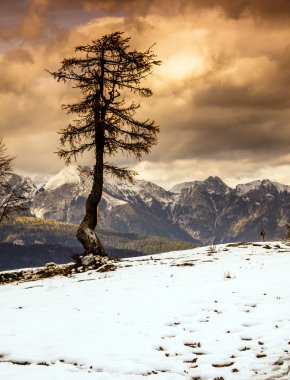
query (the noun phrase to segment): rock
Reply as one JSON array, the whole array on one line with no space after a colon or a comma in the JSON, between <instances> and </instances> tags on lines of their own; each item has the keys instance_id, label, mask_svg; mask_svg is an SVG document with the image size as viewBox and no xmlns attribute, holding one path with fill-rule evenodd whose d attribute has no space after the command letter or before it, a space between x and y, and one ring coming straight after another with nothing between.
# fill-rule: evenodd
<instances>
[{"instance_id":1,"label":"rock","mask_svg":"<svg viewBox=\"0 0 290 380\"><path fill-rule=\"evenodd\" d=\"M32 269L26 269L19 271L11 272L13 271L0 273L0 285L16 282L22 282L40 280L38 279L53 277L61 275L64 276L71 276L71 274L80 273L84 272L88 270L96 270L99 272L104 272L113 271L117 269L116 265L112 264L117 261L111 259L107 257L96 256L96 257L92 254L82 257L82 264L77 268L76 263L60 264L52 263L48 263L43 267Z\"/></svg>"},{"instance_id":2,"label":"rock","mask_svg":"<svg viewBox=\"0 0 290 380\"><path fill-rule=\"evenodd\" d=\"M87 267L91 266L95 264L95 258L93 254L89 254L89 255L84 256L81 258L81 262L82 266Z\"/></svg>"},{"instance_id":3,"label":"rock","mask_svg":"<svg viewBox=\"0 0 290 380\"><path fill-rule=\"evenodd\" d=\"M52 262L48 262L50 263L46 263L45 266L46 268L51 267L57 266L56 265L56 263Z\"/></svg>"},{"instance_id":4,"label":"rock","mask_svg":"<svg viewBox=\"0 0 290 380\"><path fill-rule=\"evenodd\" d=\"M112 264L105 264L101 266L97 269L97 272L105 272L112 271L116 270L116 266Z\"/></svg>"},{"instance_id":5,"label":"rock","mask_svg":"<svg viewBox=\"0 0 290 380\"><path fill-rule=\"evenodd\" d=\"M272 364L282 366L284 364L284 360L282 360L281 358L279 359Z\"/></svg>"},{"instance_id":6,"label":"rock","mask_svg":"<svg viewBox=\"0 0 290 380\"><path fill-rule=\"evenodd\" d=\"M51 265L39 268L32 270L26 270L11 272L6 272L0 273L0 285L14 282L33 281L38 280L44 278L54 277L59 275L68 276L75 270L75 264L71 263L59 265L54 263L50 263Z\"/></svg>"}]
</instances>

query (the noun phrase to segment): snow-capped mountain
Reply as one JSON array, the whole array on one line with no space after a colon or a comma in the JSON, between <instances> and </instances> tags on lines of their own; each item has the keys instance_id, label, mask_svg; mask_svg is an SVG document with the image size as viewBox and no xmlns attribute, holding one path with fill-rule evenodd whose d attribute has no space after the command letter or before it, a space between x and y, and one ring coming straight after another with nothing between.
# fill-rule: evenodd
<instances>
[{"instance_id":1,"label":"snow-capped mountain","mask_svg":"<svg viewBox=\"0 0 290 380\"><path fill-rule=\"evenodd\" d=\"M284 185L276 182L272 182L268 180L257 180L246 184L241 184L236 186L236 190L237 194L241 196L246 194L252 191L259 190L261 187L265 189L269 188L273 189L274 188L280 193L286 192L290 192L290 186L288 185Z\"/></svg>"},{"instance_id":2,"label":"snow-capped mountain","mask_svg":"<svg viewBox=\"0 0 290 380\"><path fill-rule=\"evenodd\" d=\"M66 184L80 185L81 181L81 180L79 172L80 168L78 166L74 165L69 165L64 168L54 176L52 177L45 183L44 188L46 190L53 190L58 188Z\"/></svg>"},{"instance_id":3,"label":"snow-capped mountain","mask_svg":"<svg viewBox=\"0 0 290 380\"><path fill-rule=\"evenodd\" d=\"M107 179L104 184L102 201L100 205L101 213L101 226L121 232L164 236L180 240L199 242L203 244L257 239L262 226L266 231L268 238L283 238L286 234L286 224L290 219L290 186L283 185L269 180L255 181L247 184L237 185L235 189L228 187L219 177L210 177L203 181L195 181L178 184L168 191L153 183L142 180L136 180L134 184L128 184L115 179ZM91 180L78 166L74 165L65 168L52 178L41 188L35 191L31 213L37 217L77 223L82 219L86 200L91 188Z\"/></svg>"},{"instance_id":4,"label":"snow-capped mountain","mask_svg":"<svg viewBox=\"0 0 290 380\"><path fill-rule=\"evenodd\" d=\"M174 193L181 193L184 189L195 188L206 192L210 194L225 194L229 192L230 188L218 177L213 177L211 176L204 181L197 181L187 182L175 185L171 190Z\"/></svg>"}]
</instances>

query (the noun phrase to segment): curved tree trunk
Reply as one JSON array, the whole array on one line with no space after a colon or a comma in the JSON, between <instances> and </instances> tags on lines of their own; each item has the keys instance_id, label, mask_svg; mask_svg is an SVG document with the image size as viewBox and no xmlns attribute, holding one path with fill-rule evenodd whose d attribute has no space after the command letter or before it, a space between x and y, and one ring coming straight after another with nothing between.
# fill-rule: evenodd
<instances>
[{"instance_id":1,"label":"curved tree trunk","mask_svg":"<svg viewBox=\"0 0 290 380\"><path fill-rule=\"evenodd\" d=\"M77 238L83 246L85 250L84 255L91 254L105 256L106 254L104 249L99 239L94 231L97 224L97 207L102 195L103 177L100 173L100 169L102 174L103 168L98 165L96 165L94 169L94 178L91 192L86 202L86 212L84 217L77 231Z\"/></svg>"},{"instance_id":2,"label":"curved tree trunk","mask_svg":"<svg viewBox=\"0 0 290 380\"><path fill-rule=\"evenodd\" d=\"M104 158L105 135L104 131L104 127L106 111L103 104L104 86L104 52L102 52L101 69L99 88L95 95L94 122L94 127L95 163L93 177L93 183L90 195L88 197L86 204L86 213L77 231L77 237L85 249L84 255L91 254L95 255L106 256L105 251L99 239L96 235L94 231L97 224L97 207L101 199L103 186Z\"/></svg>"},{"instance_id":3,"label":"curved tree trunk","mask_svg":"<svg viewBox=\"0 0 290 380\"><path fill-rule=\"evenodd\" d=\"M95 255L106 256L106 253L99 239L94 231L97 224L97 207L101 199L103 184L103 172L104 168L103 165L104 143L104 132L101 121L96 122L95 136L96 158L96 163L94 167L93 179L93 183L91 191L86 202L86 213L77 231L77 238L83 246L85 250L84 255L92 254Z\"/></svg>"},{"instance_id":4,"label":"curved tree trunk","mask_svg":"<svg viewBox=\"0 0 290 380\"><path fill-rule=\"evenodd\" d=\"M85 251L84 250L84 255L92 254L95 255L106 256L106 253L100 240L94 231L96 224L92 215L93 213L96 214L96 207L91 207L94 203L94 201L91 201L88 197L86 211L88 208L92 208L93 212L87 212L79 227L77 231L77 238L83 246Z\"/></svg>"}]
</instances>

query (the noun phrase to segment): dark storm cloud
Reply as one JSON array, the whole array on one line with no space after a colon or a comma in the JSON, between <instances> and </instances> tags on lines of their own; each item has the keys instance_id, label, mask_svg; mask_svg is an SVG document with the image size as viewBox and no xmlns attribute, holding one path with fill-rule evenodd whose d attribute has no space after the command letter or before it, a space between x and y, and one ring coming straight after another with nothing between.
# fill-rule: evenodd
<instances>
[{"instance_id":1,"label":"dark storm cloud","mask_svg":"<svg viewBox=\"0 0 290 380\"><path fill-rule=\"evenodd\" d=\"M276 152L287 152L289 149L290 133L289 126L289 115L277 115L265 112L264 114L247 112L242 114L229 117L216 114L217 120L204 118L195 126L196 130L196 138L197 144L192 153L196 152L197 155L205 157L211 155L215 156L217 153L221 158L224 154L229 155L230 152L239 152L241 156L251 154L257 157L262 156L268 156Z\"/></svg>"},{"instance_id":2,"label":"dark storm cloud","mask_svg":"<svg viewBox=\"0 0 290 380\"><path fill-rule=\"evenodd\" d=\"M44 26L44 20L46 16L47 5L49 0L12 0L8 2L0 2L0 18L1 22L0 33L0 37L4 40L14 40L20 37L24 39L32 39L41 35L41 32Z\"/></svg>"},{"instance_id":3,"label":"dark storm cloud","mask_svg":"<svg viewBox=\"0 0 290 380\"><path fill-rule=\"evenodd\" d=\"M196 106L218 107L223 108L269 108L273 109L278 108L282 109L285 108L289 108L290 104L290 88L285 86L284 88L275 88L264 90L257 89L254 85L239 85L224 83L220 83L218 84L214 84L206 88L199 91L195 94L195 102Z\"/></svg>"},{"instance_id":4,"label":"dark storm cloud","mask_svg":"<svg viewBox=\"0 0 290 380\"><path fill-rule=\"evenodd\" d=\"M206 8L217 7L223 10L228 17L236 19L250 15L261 17L265 17L269 19L284 18L289 17L290 13L290 2L287 0L274 0L276 1L268 0L203 0L194 0L189 3L201 8Z\"/></svg>"},{"instance_id":5,"label":"dark storm cloud","mask_svg":"<svg viewBox=\"0 0 290 380\"><path fill-rule=\"evenodd\" d=\"M95 9L106 12L110 12L120 14L121 11L131 15L145 15L153 13L168 14L173 14L182 13L197 9L208 9L217 8L222 10L226 16L236 19L247 16L249 14L260 17L273 18L284 18L290 15L290 2L287 0L232 0L181 0L168 3L168 0L122 0L124 1L114 0L99 1L93 0L60 0L54 5L51 4L51 7L58 7L64 9L68 7Z\"/></svg>"},{"instance_id":6,"label":"dark storm cloud","mask_svg":"<svg viewBox=\"0 0 290 380\"><path fill-rule=\"evenodd\" d=\"M199 81L202 85L198 86L194 94L194 102L196 106L227 108L246 108L250 110L254 108L279 109L286 109L290 107L290 51L288 46L280 54L276 54L273 58L270 51L268 59L271 68L265 71L256 78L249 80L244 78L246 83L235 83L234 78L221 79L222 70L230 69L230 65L220 66L213 77L208 81L206 72ZM257 70L261 69L258 61L256 64Z\"/></svg>"},{"instance_id":7,"label":"dark storm cloud","mask_svg":"<svg viewBox=\"0 0 290 380\"><path fill-rule=\"evenodd\" d=\"M224 112L219 112L209 111L206 113L198 113L191 115L190 119L185 122L177 118L172 123L168 122L166 132L160 136L160 141L153 153L153 158L157 160L170 161L176 159L201 159L224 160L224 159L233 160L247 158L255 159L255 161L263 160L274 156L278 157L289 152L290 130L289 120L290 112L284 114L268 112L262 113L246 112L235 115L229 115Z\"/></svg>"},{"instance_id":8,"label":"dark storm cloud","mask_svg":"<svg viewBox=\"0 0 290 380\"><path fill-rule=\"evenodd\" d=\"M217 9L226 17L234 19L238 19L250 16L257 18L276 21L286 19L290 16L290 4L289 0L187 0L182 0L170 2L170 6L167 0L107 0L105 1L97 0L11 0L9 2L3 1L0 2L0 38L5 39L12 39L18 36L25 38L35 38L40 37L44 29L53 25L55 27L66 20L71 19L72 24L83 17L96 16L112 15L116 16L135 17L145 16L155 14L163 16L174 16L192 13L193 14L207 10Z\"/></svg>"}]
</instances>

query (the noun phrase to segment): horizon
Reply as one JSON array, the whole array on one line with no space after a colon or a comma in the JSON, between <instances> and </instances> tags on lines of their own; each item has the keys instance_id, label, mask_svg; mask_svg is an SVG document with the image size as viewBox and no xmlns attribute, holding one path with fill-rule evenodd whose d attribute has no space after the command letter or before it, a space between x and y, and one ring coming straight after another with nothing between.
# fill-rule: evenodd
<instances>
[{"instance_id":1,"label":"horizon","mask_svg":"<svg viewBox=\"0 0 290 380\"><path fill-rule=\"evenodd\" d=\"M230 183L218 176L210 175L202 179L191 179L178 182L171 183L167 186L162 185L157 182L151 181L149 179L141 178L137 175L135 178L136 181L147 181L155 184L163 188L168 191L169 191L176 186L183 184L194 182L203 182L211 178L216 178L220 180L227 186L232 189L235 189L237 186L242 185L253 184L251 183L258 182L269 181L274 184L285 186L290 186L290 185L266 178L257 179L251 180L244 179L239 182L239 180L233 183ZM29 177L33 182L37 186L46 184L49 181L60 173L67 168L71 167L75 167L80 166L77 164L72 164L68 165L65 165L59 170L53 174L47 175L41 175L41 173L22 173L18 171L15 173L23 177ZM107 181L110 182L110 180Z\"/></svg>"},{"instance_id":2,"label":"horizon","mask_svg":"<svg viewBox=\"0 0 290 380\"><path fill-rule=\"evenodd\" d=\"M219 177L231 185L265 179L290 185L290 154L289 150L290 134L290 73L289 69L290 49L290 3L286 0L279 0L274 3L270 0L230 2L226 0L179 0L169 9L162 0L117 1L113 0L102 3L91 0L58 1L44 0L13 0L0 3L1 24L0 31L0 133L7 147L9 155L16 157L15 166L18 172L29 174L42 173L46 176L53 175L65 165L54 153L58 145L58 131L66 127L70 119L61 109L61 104L71 102L78 97L77 91L55 81L44 69L53 70L59 68L62 58L74 56L74 46L85 44L117 30L126 31L125 36L131 37L130 47L143 51L156 42L153 50L162 63L146 81L154 93L153 98L141 99L140 119L154 119L160 126L159 140L150 153L139 162L121 155L114 157L115 164L137 170L139 178L151 181L163 187L169 187L181 182L204 179L211 175ZM90 156L85 156L78 164L91 164Z\"/></svg>"}]
</instances>

